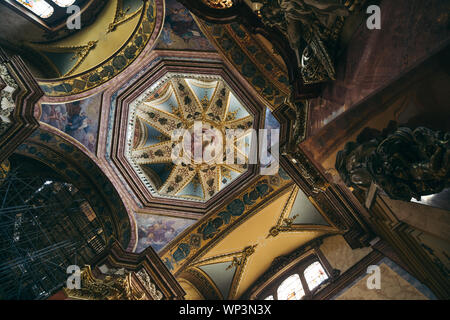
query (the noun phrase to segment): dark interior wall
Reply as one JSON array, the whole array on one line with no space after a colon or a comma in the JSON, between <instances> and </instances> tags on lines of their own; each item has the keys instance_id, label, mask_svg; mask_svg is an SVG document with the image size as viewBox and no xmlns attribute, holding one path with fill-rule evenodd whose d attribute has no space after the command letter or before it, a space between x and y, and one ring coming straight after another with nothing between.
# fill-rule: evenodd
<instances>
[{"instance_id":1,"label":"dark interior wall","mask_svg":"<svg viewBox=\"0 0 450 320\"><path fill-rule=\"evenodd\" d=\"M444 0L398 0L394 1L382 0L380 4L381 12L381 30L369 30L364 21L351 36L346 48L336 60L336 68L337 80L326 85L323 92L319 98L311 100L311 125L308 132L313 135L328 123L344 112L350 109L365 98L386 86L407 71L425 59L450 40L449 14L450 10L450 1Z\"/></svg>"}]
</instances>

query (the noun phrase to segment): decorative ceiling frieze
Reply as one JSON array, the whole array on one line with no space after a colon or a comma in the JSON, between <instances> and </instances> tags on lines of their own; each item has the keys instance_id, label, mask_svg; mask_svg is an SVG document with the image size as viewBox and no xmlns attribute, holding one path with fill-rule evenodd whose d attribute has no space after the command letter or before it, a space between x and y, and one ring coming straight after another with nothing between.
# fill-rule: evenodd
<instances>
[{"instance_id":1,"label":"decorative ceiling frieze","mask_svg":"<svg viewBox=\"0 0 450 320\"><path fill-rule=\"evenodd\" d=\"M268 50L255 36L248 32L244 26L237 23L233 23L226 25L215 25L197 19L201 29L208 38L213 42L225 59L229 61L245 78L251 85L265 100L272 111L285 102L287 96L290 92L287 72L286 67L279 63L275 57L268 52Z\"/></svg>"}]
</instances>

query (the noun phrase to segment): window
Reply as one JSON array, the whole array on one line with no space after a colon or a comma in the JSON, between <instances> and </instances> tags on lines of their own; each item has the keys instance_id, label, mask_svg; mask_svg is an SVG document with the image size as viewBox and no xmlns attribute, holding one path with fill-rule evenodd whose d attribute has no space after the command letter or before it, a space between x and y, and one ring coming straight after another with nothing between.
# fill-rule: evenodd
<instances>
[{"instance_id":1,"label":"window","mask_svg":"<svg viewBox=\"0 0 450 320\"><path fill-rule=\"evenodd\" d=\"M314 248L309 254L298 259L296 263L290 263L291 267L284 269L276 278L274 274L270 278L275 280L271 280L260 290L255 290L255 295L250 299L279 300L298 300L313 299L318 292L322 290L322 285L331 281L339 275L339 271L333 269L321 252L319 248Z\"/></svg>"},{"instance_id":2,"label":"window","mask_svg":"<svg viewBox=\"0 0 450 320\"><path fill-rule=\"evenodd\" d=\"M43 0L15 0L31 11L35 14L44 19L49 17L53 14L54 10L54 8L45 1Z\"/></svg>"},{"instance_id":3,"label":"window","mask_svg":"<svg viewBox=\"0 0 450 320\"><path fill-rule=\"evenodd\" d=\"M51 3L52 2L58 6L63 8L68 7L75 3L76 0L53 0L49 3L48 1L44 0L16 0L16 2L20 3L26 8L41 18L44 19L50 18L53 14L55 10Z\"/></svg>"},{"instance_id":4,"label":"window","mask_svg":"<svg viewBox=\"0 0 450 320\"><path fill-rule=\"evenodd\" d=\"M298 274L294 274L289 277L285 280L283 282L278 288L277 292L278 298L278 300L300 300L305 294L303 287L301 283L300 277Z\"/></svg>"},{"instance_id":5,"label":"window","mask_svg":"<svg viewBox=\"0 0 450 320\"><path fill-rule=\"evenodd\" d=\"M67 7L72 5L75 1L76 0L52 0L54 3L61 7Z\"/></svg>"},{"instance_id":6,"label":"window","mask_svg":"<svg viewBox=\"0 0 450 320\"><path fill-rule=\"evenodd\" d=\"M310 290L312 290L319 286L321 283L328 279L328 277L324 269L321 264L317 261L307 267L304 272L305 279L307 283Z\"/></svg>"}]
</instances>

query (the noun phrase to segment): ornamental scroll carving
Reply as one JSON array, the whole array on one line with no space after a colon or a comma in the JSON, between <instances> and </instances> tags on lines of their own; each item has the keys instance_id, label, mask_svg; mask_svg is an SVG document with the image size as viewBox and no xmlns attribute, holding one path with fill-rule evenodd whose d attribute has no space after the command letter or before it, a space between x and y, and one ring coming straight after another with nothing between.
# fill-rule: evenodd
<instances>
[{"instance_id":1,"label":"ornamental scroll carving","mask_svg":"<svg viewBox=\"0 0 450 320\"><path fill-rule=\"evenodd\" d=\"M301 71L302 77L305 84L319 83L335 79L334 57L337 45L337 41L345 19L350 13L347 6L352 1L330 0L252 0L252 2L262 5L259 14L264 24L277 28L285 35L296 55L297 59L297 64Z\"/></svg>"},{"instance_id":2,"label":"ornamental scroll carving","mask_svg":"<svg viewBox=\"0 0 450 320\"><path fill-rule=\"evenodd\" d=\"M0 94L1 103L0 114L0 135L4 134L8 130L12 123L12 119L11 119L15 109L15 102L13 96L14 92L18 89L18 85L14 79L11 76L6 65L7 64L0 63L0 82L3 88L2 87Z\"/></svg>"},{"instance_id":3,"label":"ornamental scroll carving","mask_svg":"<svg viewBox=\"0 0 450 320\"><path fill-rule=\"evenodd\" d=\"M217 9L224 9L231 8L233 5L234 4L232 0L202 0L205 4L212 8Z\"/></svg>"},{"instance_id":4,"label":"ornamental scroll carving","mask_svg":"<svg viewBox=\"0 0 450 320\"><path fill-rule=\"evenodd\" d=\"M150 294L153 300L162 300L163 298L163 294L158 290L157 290L156 286L152 281L149 274L148 273L145 269L141 269L140 271L136 273L136 275L141 282L145 287Z\"/></svg>"},{"instance_id":5,"label":"ornamental scroll carving","mask_svg":"<svg viewBox=\"0 0 450 320\"><path fill-rule=\"evenodd\" d=\"M90 266L86 266L81 272L81 285L79 289L63 289L68 297L73 299L92 300L145 300L147 295L143 292L133 285L132 277L132 273L126 272L119 274L108 275L103 279L97 279L93 274Z\"/></svg>"},{"instance_id":6,"label":"ornamental scroll carving","mask_svg":"<svg viewBox=\"0 0 450 320\"><path fill-rule=\"evenodd\" d=\"M367 190L373 182L386 193L391 199L410 201L413 197L420 201L421 196L439 193L450 186L450 132L434 131L424 127L419 127L414 130L406 127L397 127L396 122L391 122L388 128L381 132L376 129L365 128L357 138L356 142L348 142L343 150L338 152L335 166L346 185L358 189Z\"/></svg>"}]
</instances>

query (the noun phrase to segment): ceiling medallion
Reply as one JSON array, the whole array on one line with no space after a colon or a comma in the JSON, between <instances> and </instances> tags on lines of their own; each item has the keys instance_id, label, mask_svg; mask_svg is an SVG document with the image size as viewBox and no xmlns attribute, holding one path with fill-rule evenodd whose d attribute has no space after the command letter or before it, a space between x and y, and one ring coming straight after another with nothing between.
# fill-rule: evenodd
<instances>
[{"instance_id":1,"label":"ceiling medallion","mask_svg":"<svg viewBox=\"0 0 450 320\"><path fill-rule=\"evenodd\" d=\"M139 97L130 106L126 156L138 175L149 188L153 195L167 198L206 202L248 170L248 155L252 138L251 131L254 127L254 119L223 80L219 77L168 74ZM230 134L234 129L235 135L230 138Z\"/></svg>"},{"instance_id":2,"label":"ceiling medallion","mask_svg":"<svg viewBox=\"0 0 450 320\"><path fill-rule=\"evenodd\" d=\"M232 7L234 3L233 2L232 0L204 0L202 1L210 7L216 9L227 9Z\"/></svg>"}]
</instances>

